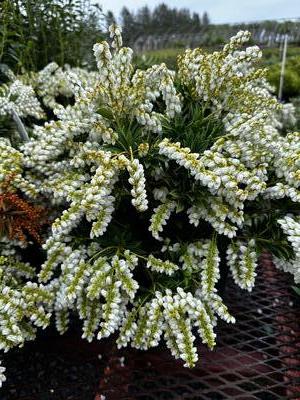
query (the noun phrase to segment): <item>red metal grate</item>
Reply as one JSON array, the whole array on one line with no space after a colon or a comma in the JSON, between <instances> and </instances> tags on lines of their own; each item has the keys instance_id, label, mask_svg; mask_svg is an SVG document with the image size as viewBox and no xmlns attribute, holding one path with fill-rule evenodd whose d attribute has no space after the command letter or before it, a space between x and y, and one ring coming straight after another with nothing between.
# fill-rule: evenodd
<instances>
[{"instance_id":1,"label":"red metal grate","mask_svg":"<svg viewBox=\"0 0 300 400\"><path fill-rule=\"evenodd\" d=\"M236 325L219 324L217 331L218 339L216 350L210 351L199 344L200 361L194 369L190 370L182 367L181 362L175 361L165 349L159 348L144 352L128 349L112 354L99 385L99 393L95 398L99 400L104 395L106 400L163 400L238 399L242 400L259 399L267 400L280 399L300 399L300 320L299 299L293 296L285 274L275 269L268 255L263 255L254 291L250 294L237 290L236 286L230 285L225 298L230 310L237 320Z\"/></svg>"}]
</instances>

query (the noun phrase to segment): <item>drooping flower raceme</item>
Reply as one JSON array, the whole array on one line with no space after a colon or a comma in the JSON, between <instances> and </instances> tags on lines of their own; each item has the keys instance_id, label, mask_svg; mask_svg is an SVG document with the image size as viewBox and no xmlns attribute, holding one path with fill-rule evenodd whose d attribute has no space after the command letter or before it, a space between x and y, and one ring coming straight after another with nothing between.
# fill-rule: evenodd
<instances>
[{"instance_id":1,"label":"drooping flower raceme","mask_svg":"<svg viewBox=\"0 0 300 400\"><path fill-rule=\"evenodd\" d=\"M1 361L0 364L0 389L2 386L3 382L7 381L6 380L6 378L4 374L6 369L4 368L6 367L1 366Z\"/></svg>"},{"instance_id":2,"label":"drooping flower raceme","mask_svg":"<svg viewBox=\"0 0 300 400\"><path fill-rule=\"evenodd\" d=\"M299 216L293 217L290 215L288 215L283 218L278 220L278 222L287 237L287 239L294 251L295 258L289 260L285 259L281 259L277 257L274 258L275 263L279 268L284 270L284 271L292 273L294 277L296 283L300 283L300 221Z\"/></svg>"},{"instance_id":3,"label":"drooping flower raceme","mask_svg":"<svg viewBox=\"0 0 300 400\"><path fill-rule=\"evenodd\" d=\"M13 112L17 113L19 117L30 116L40 119L44 117L44 114L40 104L32 87L28 85L23 84L20 80L16 80L9 85L2 86L1 90L0 101L0 115L12 114Z\"/></svg>"}]
</instances>

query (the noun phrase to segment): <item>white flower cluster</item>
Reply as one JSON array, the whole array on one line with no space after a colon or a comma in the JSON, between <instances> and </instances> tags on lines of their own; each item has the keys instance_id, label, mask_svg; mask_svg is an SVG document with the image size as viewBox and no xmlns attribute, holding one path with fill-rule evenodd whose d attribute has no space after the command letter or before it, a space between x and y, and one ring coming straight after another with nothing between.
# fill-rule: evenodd
<instances>
[{"instance_id":1,"label":"white flower cluster","mask_svg":"<svg viewBox=\"0 0 300 400\"><path fill-rule=\"evenodd\" d=\"M0 328L1 332L0 341L0 349L6 352L14 346L22 347L25 341L35 339L36 328L44 328L49 325L54 295L48 288L26 280L34 277L34 271L28 264L17 261L12 258L1 255L0 258ZM5 368L0 366L0 387L5 379L4 373Z\"/></svg>"},{"instance_id":2,"label":"white flower cluster","mask_svg":"<svg viewBox=\"0 0 300 400\"><path fill-rule=\"evenodd\" d=\"M6 370L6 368L1 365L1 360L0 362L0 389L2 386L4 381L5 383L6 379L6 378L4 374Z\"/></svg>"},{"instance_id":3,"label":"white flower cluster","mask_svg":"<svg viewBox=\"0 0 300 400\"><path fill-rule=\"evenodd\" d=\"M215 230L220 234L223 234L231 238L235 236L239 226L240 228L244 220L242 210L236 209L222 201L222 198L208 196L206 200L201 205L200 203L191 207L187 211L188 217L191 224L197 227L202 219L210 223ZM237 226L233 225L234 222Z\"/></svg>"},{"instance_id":4,"label":"white flower cluster","mask_svg":"<svg viewBox=\"0 0 300 400\"><path fill-rule=\"evenodd\" d=\"M207 255L210 244L210 241L206 240L202 241L198 241L193 243L188 244L185 250L182 255L181 255L179 260L182 262L182 267L184 270L191 271L201 271L202 267L203 260Z\"/></svg>"},{"instance_id":5,"label":"white flower cluster","mask_svg":"<svg viewBox=\"0 0 300 400\"><path fill-rule=\"evenodd\" d=\"M40 119L44 118L45 116L40 104L32 87L28 85L23 84L20 80L16 80L8 85L3 85L0 89L0 115L3 116L7 115L11 115L15 113L20 117L24 117L31 116Z\"/></svg>"},{"instance_id":6,"label":"white flower cluster","mask_svg":"<svg viewBox=\"0 0 300 400\"><path fill-rule=\"evenodd\" d=\"M164 261L155 257L151 254L148 257L148 261L146 265L149 268L154 271L167 274L168 275L172 275L177 269L178 271L178 266L168 260Z\"/></svg>"},{"instance_id":7,"label":"white flower cluster","mask_svg":"<svg viewBox=\"0 0 300 400\"><path fill-rule=\"evenodd\" d=\"M194 344L195 337L191 327L196 326L199 334L203 342L208 344L209 348L213 348L215 344L215 334L213 330L215 323L213 315L208 313L206 309L207 305L189 292L184 291L180 286L174 294L171 290L166 290L165 294L156 291L154 298L151 301L147 302L141 307L136 307L129 313L125 317L120 331L120 335L117 342L119 347L125 346L131 340L134 347L145 349L157 345L163 333L167 344L175 358L183 359L186 366L193 367L198 359L197 350Z\"/></svg>"},{"instance_id":8,"label":"white flower cluster","mask_svg":"<svg viewBox=\"0 0 300 400\"><path fill-rule=\"evenodd\" d=\"M295 257L300 258L300 221L299 217L295 218L293 218L290 216L285 216L285 217L279 220L278 221L278 222L285 233L292 246L295 253Z\"/></svg>"},{"instance_id":9,"label":"white flower cluster","mask_svg":"<svg viewBox=\"0 0 300 400\"><path fill-rule=\"evenodd\" d=\"M172 117L181 110L180 100L174 85L174 73L168 70L164 64L154 66L145 71L138 70L132 75L133 68L131 63L132 57L132 49L121 47L121 43L119 38L120 30L112 28L111 32L114 44L113 48L114 52L110 52L109 45L105 42L99 43L94 45L94 52L100 74L99 79L101 83L101 88L96 85L95 89L87 93L88 98L95 97L95 95L101 95L106 105L111 111L117 115L125 113L130 116L135 117L138 122L143 126L154 132L158 132L162 130L161 121L162 115L153 111L153 104L157 98L161 95L165 103L167 116Z\"/></svg>"},{"instance_id":10,"label":"white flower cluster","mask_svg":"<svg viewBox=\"0 0 300 400\"><path fill-rule=\"evenodd\" d=\"M8 140L0 137L0 194L3 191L1 185L8 183L9 185L10 191L14 191L18 188L31 197L35 197L37 192L35 184L24 178L22 174L23 174L24 160L23 154L11 146Z\"/></svg>"},{"instance_id":11,"label":"white flower cluster","mask_svg":"<svg viewBox=\"0 0 300 400\"><path fill-rule=\"evenodd\" d=\"M215 285L220 277L219 269L219 265L220 259L218 255L218 250L216 241L213 239L210 243L208 248L206 257L201 266L202 271L201 272L201 289L204 297L216 291Z\"/></svg>"},{"instance_id":12,"label":"white flower cluster","mask_svg":"<svg viewBox=\"0 0 300 400\"><path fill-rule=\"evenodd\" d=\"M69 99L78 93L78 92L82 87L89 88L95 84L96 80L96 72L89 72L83 69L77 68L71 68L67 66L64 69L60 67L54 62L49 64L42 70L38 72L37 76L30 80L30 82L38 95L43 100L43 104L49 108L54 109L59 105L57 98L60 96Z\"/></svg>"},{"instance_id":13,"label":"white flower cluster","mask_svg":"<svg viewBox=\"0 0 300 400\"><path fill-rule=\"evenodd\" d=\"M159 201L164 202L166 201L169 191L165 186L161 186L163 187L154 188L152 192L153 194L154 199ZM156 176L157 178L157 175Z\"/></svg>"},{"instance_id":14,"label":"white flower cluster","mask_svg":"<svg viewBox=\"0 0 300 400\"><path fill-rule=\"evenodd\" d=\"M158 240L162 240L162 237L158 236L161 234L159 233L163 231L163 226L166 225L167 221L170 217L172 212L175 208L176 207L176 203L172 201L166 201L166 202L160 205L154 209L154 212L150 220L151 223L149 229L151 232L154 238Z\"/></svg>"},{"instance_id":15,"label":"white flower cluster","mask_svg":"<svg viewBox=\"0 0 300 400\"><path fill-rule=\"evenodd\" d=\"M190 222L197 226L201 218L206 219L216 229L218 233L233 237L238 228L244 221L243 216L244 202L247 200L253 200L261 193L265 193L267 174L265 162L258 166L255 170L248 168L240 160L221 153L220 151L205 151L202 157L196 153L192 153L189 148L182 148L179 142L173 144L166 137L159 145L160 153L173 160L190 171L191 175L204 186L207 186L213 196L208 196L203 205L193 205L188 211Z\"/></svg>"},{"instance_id":16,"label":"white flower cluster","mask_svg":"<svg viewBox=\"0 0 300 400\"><path fill-rule=\"evenodd\" d=\"M193 87L193 94L196 98L200 98L209 103L214 108L220 112L224 110L232 112L234 108L240 113L249 111L248 105L252 109L262 104L265 108L269 95L262 89L258 89L257 85L253 85L253 82L261 77L261 71L252 70L251 66L263 55L257 46L249 47L244 50L239 49L250 39L250 32L246 31L239 31L237 35L231 38L229 44L226 44L221 52L215 52L207 55L200 49L188 50L179 58L179 75L182 81L188 86ZM274 105L274 101L269 98L269 105Z\"/></svg>"},{"instance_id":17,"label":"white flower cluster","mask_svg":"<svg viewBox=\"0 0 300 400\"><path fill-rule=\"evenodd\" d=\"M199 154L191 153L191 150L188 148L181 148L180 142L173 143L166 137L159 145L159 149L160 153L168 157L169 159L174 160L180 165L188 169L195 179L201 181L203 185L207 186L213 190L217 190L220 185L220 178L216 176L208 171L206 171L204 166L200 159Z\"/></svg>"},{"instance_id":18,"label":"white flower cluster","mask_svg":"<svg viewBox=\"0 0 300 400\"><path fill-rule=\"evenodd\" d=\"M277 127L281 130L293 129L295 126L297 122L296 113L296 109L293 103L283 103L278 111L278 115L276 123L277 123Z\"/></svg>"},{"instance_id":19,"label":"white flower cluster","mask_svg":"<svg viewBox=\"0 0 300 400\"><path fill-rule=\"evenodd\" d=\"M122 259L116 255L110 260L105 257L96 258L94 262L88 262L87 257L89 252L86 248L82 247L71 252L64 250L63 254L59 248L56 254L56 263L61 265L61 275L55 282L56 301L55 305L56 323L59 332L63 333L67 328L69 317L69 311L76 309L83 322L83 337L91 341L98 330L97 336L99 338L106 337L117 330L120 324L126 310L125 306L128 302L133 300L139 286L137 282L133 277L133 270L137 266L138 260L136 256L125 250ZM45 267L42 272L45 277Z\"/></svg>"},{"instance_id":20,"label":"white flower cluster","mask_svg":"<svg viewBox=\"0 0 300 400\"><path fill-rule=\"evenodd\" d=\"M63 98L70 101L72 97L77 95L82 88L92 88L96 82L97 73L93 71L91 72L81 68L72 68L68 65L65 65L64 68L60 67L57 63L51 62L40 71L35 73L31 72L16 77L14 74L10 74L10 78L12 81L19 80L26 85L31 86L37 96L42 99L42 104L48 108L55 110L60 104L58 100Z\"/></svg>"},{"instance_id":21,"label":"white flower cluster","mask_svg":"<svg viewBox=\"0 0 300 400\"><path fill-rule=\"evenodd\" d=\"M280 181L266 190L266 197L271 198L277 198L289 197L294 202L300 202L300 133L298 132L289 134L279 142L278 150L275 155L274 165L276 174Z\"/></svg>"},{"instance_id":22,"label":"white flower cluster","mask_svg":"<svg viewBox=\"0 0 300 400\"><path fill-rule=\"evenodd\" d=\"M297 259L289 261L282 258L277 257L273 256L273 260L277 268L278 268L293 275L295 283L298 284L300 283L300 264L299 259Z\"/></svg>"},{"instance_id":23,"label":"white flower cluster","mask_svg":"<svg viewBox=\"0 0 300 400\"><path fill-rule=\"evenodd\" d=\"M143 211L147 210L148 206L148 202L145 187L145 182L144 169L142 165L137 158L127 164L127 169L130 175L129 182L133 187L131 191L132 197L132 204L136 207L138 211Z\"/></svg>"},{"instance_id":24,"label":"white flower cluster","mask_svg":"<svg viewBox=\"0 0 300 400\"><path fill-rule=\"evenodd\" d=\"M300 283L300 221L299 216L295 218L288 215L283 218L278 220L278 224L280 225L292 247L294 252L294 259L288 260L281 259L277 257L274 257L274 261L277 266L281 269L294 275L294 279L296 283Z\"/></svg>"},{"instance_id":25,"label":"white flower cluster","mask_svg":"<svg viewBox=\"0 0 300 400\"><path fill-rule=\"evenodd\" d=\"M227 251L227 263L230 268L235 283L243 289L248 289L246 290L251 291L255 283L256 272L257 262L257 254L255 250L255 244L254 240L250 240L247 244L240 241L236 241L229 245Z\"/></svg>"}]
</instances>

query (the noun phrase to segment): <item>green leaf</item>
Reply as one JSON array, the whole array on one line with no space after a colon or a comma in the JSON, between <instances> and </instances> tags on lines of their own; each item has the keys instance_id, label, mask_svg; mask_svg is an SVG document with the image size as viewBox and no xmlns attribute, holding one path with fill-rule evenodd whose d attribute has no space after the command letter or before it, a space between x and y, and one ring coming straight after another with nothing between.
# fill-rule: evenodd
<instances>
[{"instance_id":1,"label":"green leaf","mask_svg":"<svg viewBox=\"0 0 300 400\"><path fill-rule=\"evenodd\" d=\"M296 294L300 296L300 287L292 286L292 288L296 293Z\"/></svg>"},{"instance_id":2,"label":"green leaf","mask_svg":"<svg viewBox=\"0 0 300 400\"><path fill-rule=\"evenodd\" d=\"M109 119L113 119L113 115L112 111L108 108L104 107L100 107L99 109L98 107L97 113L101 115L105 118Z\"/></svg>"}]
</instances>

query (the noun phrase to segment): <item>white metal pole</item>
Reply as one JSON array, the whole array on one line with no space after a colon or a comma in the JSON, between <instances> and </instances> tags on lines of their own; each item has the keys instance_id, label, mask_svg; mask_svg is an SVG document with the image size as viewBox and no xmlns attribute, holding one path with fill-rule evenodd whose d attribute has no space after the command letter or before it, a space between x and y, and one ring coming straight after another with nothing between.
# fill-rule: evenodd
<instances>
[{"instance_id":1,"label":"white metal pole","mask_svg":"<svg viewBox=\"0 0 300 400\"><path fill-rule=\"evenodd\" d=\"M285 68L286 60L287 48L288 40L288 36L289 35L285 34L283 50L282 60L281 67L280 80L278 96L279 101L283 100L282 99L283 88L284 80Z\"/></svg>"},{"instance_id":2,"label":"white metal pole","mask_svg":"<svg viewBox=\"0 0 300 400\"><path fill-rule=\"evenodd\" d=\"M13 108L12 110L12 115L13 119L15 122L17 126L18 131L23 141L29 141L29 137L24 125L19 116Z\"/></svg>"}]
</instances>

